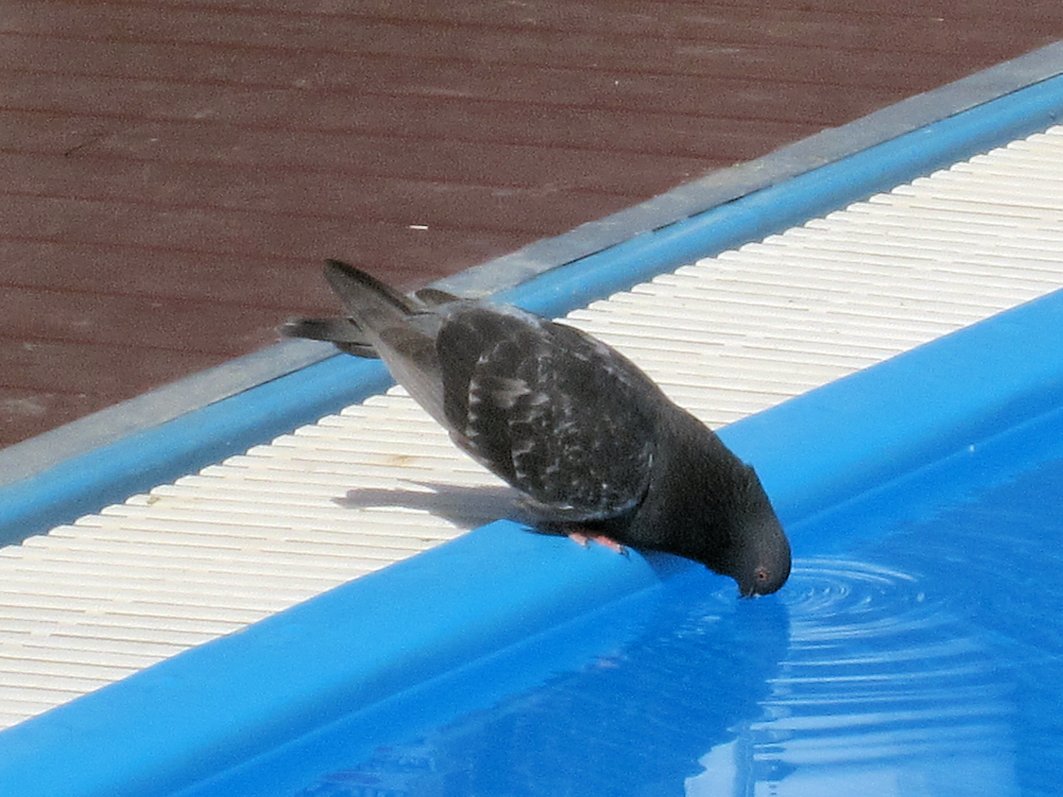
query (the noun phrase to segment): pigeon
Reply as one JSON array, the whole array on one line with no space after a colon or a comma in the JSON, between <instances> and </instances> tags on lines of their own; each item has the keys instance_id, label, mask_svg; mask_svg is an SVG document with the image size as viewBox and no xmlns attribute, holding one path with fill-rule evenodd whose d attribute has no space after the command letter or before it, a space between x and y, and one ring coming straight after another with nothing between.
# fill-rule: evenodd
<instances>
[{"instance_id":1,"label":"pigeon","mask_svg":"<svg viewBox=\"0 0 1063 797\"><path fill-rule=\"evenodd\" d=\"M429 287L407 296L349 264L329 259L324 274L347 310L347 317L290 320L280 329L283 335L329 341L345 353L382 359L394 378L447 432L458 447L521 493L520 502L542 532L570 535L578 541L594 540L624 552L625 546L680 555L736 580L742 597L773 593L787 581L791 567L791 547L755 470L735 456L706 425L671 401L647 375L624 355L587 333L509 305L463 298Z\"/></svg>"}]
</instances>

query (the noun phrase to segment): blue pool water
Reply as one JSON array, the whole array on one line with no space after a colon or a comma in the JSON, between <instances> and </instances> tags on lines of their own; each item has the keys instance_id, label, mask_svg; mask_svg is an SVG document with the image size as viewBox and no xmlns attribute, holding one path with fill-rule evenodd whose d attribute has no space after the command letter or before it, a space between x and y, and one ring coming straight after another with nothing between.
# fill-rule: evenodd
<instances>
[{"instance_id":1,"label":"blue pool water","mask_svg":"<svg viewBox=\"0 0 1063 797\"><path fill-rule=\"evenodd\" d=\"M1063 412L1057 411L790 528L798 558L791 581L777 596L740 602L731 581L688 567L650 588L340 721L186 791L182 795L297 795L301 797L663 795L1049 795L1063 793L1063 720Z\"/></svg>"}]
</instances>

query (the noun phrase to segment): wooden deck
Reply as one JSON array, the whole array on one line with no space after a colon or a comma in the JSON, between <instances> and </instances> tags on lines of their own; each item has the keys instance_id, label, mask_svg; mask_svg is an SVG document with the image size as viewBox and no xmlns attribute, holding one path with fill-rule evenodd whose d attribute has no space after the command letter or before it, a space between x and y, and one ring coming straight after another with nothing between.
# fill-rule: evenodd
<instances>
[{"instance_id":1,"label":"wooden deck","mask_svg":"<svg viewBox=\"0 0 1063 797\"><path fill-rule=\"evenodd\" d=\"M720 167L743 161L1063 37L1063 7L1058 0L996 3L898 2L875 12L841 0L718 3L577 2L457 3L346 2L310 14L297 2L0 0L0 288L0 446L12 443L275 340L274 327L286 316L334 309L318 266L325 255L347 258L405 286L430 281L623 208Z\"/></svg>"}]
</instances>

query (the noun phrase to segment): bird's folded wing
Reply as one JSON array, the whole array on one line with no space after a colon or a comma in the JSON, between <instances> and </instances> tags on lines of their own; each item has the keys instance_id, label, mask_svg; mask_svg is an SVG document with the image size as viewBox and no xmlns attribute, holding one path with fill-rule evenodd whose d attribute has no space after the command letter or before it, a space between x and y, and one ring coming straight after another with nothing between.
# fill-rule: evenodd
<instances>
[{"instance_id":1,"label":"bird's folded wing","mask_svg":"<svg viewBox=\"0 0 1063 797\"><path fill-rule=\"evenodd\" d=\"M473 306L448 318L437 341L444 387L444 407L454 441L472 456L527 495L529 507L549 519L571 522L599 520L619 515L635 507L646 492L655 448L653 414L660 391L626 358L576 329L520 313L503 313Z\"/></svg>"}]
</instances>

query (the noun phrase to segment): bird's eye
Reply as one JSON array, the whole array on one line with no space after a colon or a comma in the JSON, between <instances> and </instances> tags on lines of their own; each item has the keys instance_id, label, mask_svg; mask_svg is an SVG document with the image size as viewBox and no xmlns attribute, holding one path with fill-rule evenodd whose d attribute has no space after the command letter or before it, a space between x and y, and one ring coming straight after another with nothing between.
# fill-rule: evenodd
<instances>
[{"instance_id":1,"label":"bird's eye","mask_svg":"<svg viewBox=\"0 0 1063 797\"><path fill-rule=\"evenodd\" d=\"M758 567L755 571L755 577L757 581L762 583L767 581L769 576L767 569L763 567Z\"/></svg>"}]
</instances>

